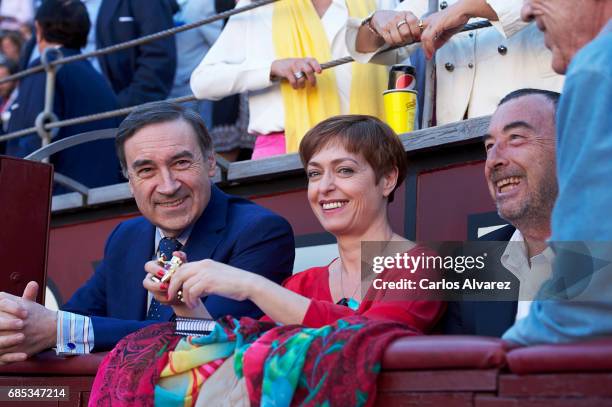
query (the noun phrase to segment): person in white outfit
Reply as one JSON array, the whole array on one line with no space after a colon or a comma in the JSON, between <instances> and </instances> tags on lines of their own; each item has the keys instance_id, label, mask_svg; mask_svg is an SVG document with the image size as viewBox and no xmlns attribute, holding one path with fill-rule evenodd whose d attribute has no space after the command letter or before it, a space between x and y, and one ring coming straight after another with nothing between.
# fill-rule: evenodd
<instances>
[{"instance_id":1,"label":"person in white outfit","mask_svg":"<svg viewBox=\"0 0 612 407\"><path fill-rule=\"evenodd\" d=\"M375 56L375 53L387 46L403 45L422 40L426 56L431 57L436 49L436 121L439 125L458 121L468 118L492 114L503 96L518 88L536 88L560 92L564 79L550 69L551 53L545 46L543 36L534 25L522 22L520 18L521 0L446 0L438 2L438 11L428 16L428 0L411 0L402 2L395 10L379 10L365 20L350 19L347 24L346 38L349 51L357 61L393 64L404 59L420 45L414 44ZM465 23L478 21L484 18L490 20L493 26L469 32L457 32Z\"/></svg>"}]
</instances>

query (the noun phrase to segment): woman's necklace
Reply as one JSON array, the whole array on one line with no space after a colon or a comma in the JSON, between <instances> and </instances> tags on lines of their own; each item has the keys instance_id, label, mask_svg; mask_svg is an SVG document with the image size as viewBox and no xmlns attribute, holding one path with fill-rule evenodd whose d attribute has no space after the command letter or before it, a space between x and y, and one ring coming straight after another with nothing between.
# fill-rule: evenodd
<instances>
[{"instance_id":1,"label":"woman's necklace","mask_svg":"<svg viewBox=\"0 0 612 407\"><path fill-rule=\"evenodd\" d=\"M353 291L350 297L347 297L345 294L343 280L343 267L341 267L341 260L338 268L340 275L340 285L342 297L338 303L340 305L346 306L353 310L357 310L360 305L358 301L354 299L356 293L362 284L358 284Z\"/></svg>"},{"instance_id":2,"label":"woman's necklace","mask_svg":"<svg viewBox=\"0 0 612 407\"><path fill-rule=\"evenodd\" d=\"M355 288L349 298L345 294L343 280L343 269L340 257L338 260L338 270L340 274L340 285L342 297L337 304L341 305L346 306L353 310L357 310L360 304L354 297L358 290L361 286L361 281ZM393 233L391 233L391 236L387 239L382 251L385 252L389 244L393 239Z\"/></svg>"}]
</instances>

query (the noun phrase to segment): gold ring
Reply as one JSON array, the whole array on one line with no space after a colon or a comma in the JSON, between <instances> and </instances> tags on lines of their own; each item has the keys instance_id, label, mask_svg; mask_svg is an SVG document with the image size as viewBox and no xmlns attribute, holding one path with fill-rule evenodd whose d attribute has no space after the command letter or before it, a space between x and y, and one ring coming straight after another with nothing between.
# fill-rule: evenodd
<instances>
[{"instance_id":1,"label":"gold ring","mask_svg":"<svg viewBox=\"0 0 612 407\"><path fill-rule=\"evenodd\" d=\"M422 19L419 19L417 27L422 31L424 30L424 23Z\"/></svg>"},{"instance_id":2,"label":"gold ring","mask_svg":"<svg viewBox=\"0 0 612 407\"><path fill-rule=\"evenodd\" d=\"M397 23L396 27L399 29L402 25L407 24L407 22L405 19Z\"/></svg>"}]
</instances>

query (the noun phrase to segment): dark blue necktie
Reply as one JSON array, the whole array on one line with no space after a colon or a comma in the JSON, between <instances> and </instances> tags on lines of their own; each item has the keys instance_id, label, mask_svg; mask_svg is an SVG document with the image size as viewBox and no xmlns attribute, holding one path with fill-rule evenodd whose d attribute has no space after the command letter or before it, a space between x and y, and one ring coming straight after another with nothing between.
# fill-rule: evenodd
<instances>
[{"instance_id":1,"label":"dark blue necktie","mask_svg":"<svg viewBox=\"0 0 612 407\"><path fill-rule=\"evenodd\" d=\"M158 249L158 253L161 257L162 254L167 262L172 258L172 253L181 249L182 245L177 239L173 239L164 237L160 241ZM160 304L155 298L152 298L147 315L147 320L161 320L161 311L168 306Z\"/></svg>"}]
</instances>

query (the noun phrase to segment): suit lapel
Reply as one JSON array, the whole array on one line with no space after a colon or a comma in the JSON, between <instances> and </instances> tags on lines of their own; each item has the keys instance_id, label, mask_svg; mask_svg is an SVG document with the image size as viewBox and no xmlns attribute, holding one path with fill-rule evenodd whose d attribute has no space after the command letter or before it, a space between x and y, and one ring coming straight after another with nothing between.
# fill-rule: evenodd
<instances>
[{"instance_id":1,"label":"suit lapel","mask_svg":"<svg viewBox=\"0 0 612 407\"><path fill-rule=\"evenodd\" d=\"M123 302L126 306L130 319L141 320L145 318L148 301L146 288L145 290L142 283L145 276L144 263L152 259L154 253L155 239L155 228L151 223L147 221L144 227L136 238L131 239L129 250L129 255L126 256L125 281L116 283L121 284L118 289L123 291Z\"/></svg>"},{"instance_id":2,"label":"suit lapel","mask_svg":"<svg viewBox=\"0 0 612 407\"><path fill-rule=\"evenodd\" d=\"M223 237L221 231L225 228L228 203L228 196L220 190L213 184L211 187L211 198L203 213L196 222L183 249L187 256L188 261L196 261L211 258L215 249ZM169 320L173 313L171 307L163 307L160 313L163 320Z\"/></svg>"},{"instance_id":3,"label":"suit lapel","mask_svg":"<svg viewBox=\"0 0 612 407\"><path fill-rule=\"evenodd\" d=\"M218 189L215 185L211 185L211 197L209 202L203 213L195 224L193 229L185 246L185 251L188 259L198 260L210 258L222 237L221 231L225 227L228 202L228 196Z\"/></svg>"},{"instance_id":4,"label":"suit lapel","mask_svg":"<svg viewBox=\"0 0 612 407\"><path fill-rule=\"evenodd\" d=\"M111 23L116 10L120 4L121 0L103 0L99 10L96 22L91 22L96 24L95 25L97 43L96 46L99 47L100 42L100 38L105 37L104 32L109 27L114 27Z\"/></svg>"}]
</instances>

